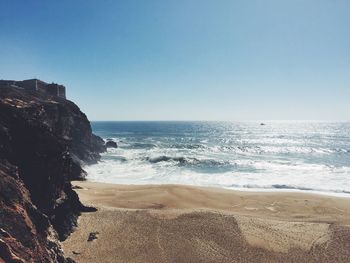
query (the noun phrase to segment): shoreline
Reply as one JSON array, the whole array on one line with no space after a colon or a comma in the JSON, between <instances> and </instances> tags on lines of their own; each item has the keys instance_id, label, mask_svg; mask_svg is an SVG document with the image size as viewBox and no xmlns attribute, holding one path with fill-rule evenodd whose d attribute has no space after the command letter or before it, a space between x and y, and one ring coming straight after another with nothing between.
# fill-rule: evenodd
<instances>
[{"instance_id":1,"label":"shoreline","mask_svg":"<svg viewBox=\"0 0 350 263\"><path fill-rule=\"evenodd\" d=\"M325 191L311 190L303 190L295 188L243 188L234 188L222 187L224 189L241 192L245 192L245 191L249 192L253 192L257 194L262 193L270 193L268 192L275 193L279 193L304 194L309 195L307 194L313 195L329 197L342 198L350 198L350 192L336 192L328 191L330 192Z\"/></svg>"},{"instance_id":2,"label":"shoreline","mask_svg":"<svg viewBox=\"0 0 350 263\"><path fill-rule=\"evenodd\" d=\"M350 258L350 207L348 198L326 196L313 194L237 191L218 188L180 185L120 185L83 181L85 182L71 182L80 189L76 189L83 204L95 206L99 211L91 213L83 213L78 220L78 227L63 244L66 255L79 262L159 262L187 261L217 262L239 262L243 261L256 262L329 262L330 257L335 262L348 262ZM97 240L87 241L90 233L96 233Z\"/></svg>"},{"instance_id":3,"label":"shoreline","mask_svg":"<svg viewBox=\"0 0 350 263\"><path fill-rule=\"evenodd\" d=\"M336 204L342 208L335 208L335 211L346 211L349 216L345 217L350 225L350 197L327 195L316 193L290 190L262 191L229 189L220 187L187 185L181 184L120 184L96 182L85 180L87 181L73 181L72 184L84 189L76 189L82 202L98 206L131 209L144 209L153 208L151 203L163 203L161 209L189 209L200 208L201 204L203 209L222 210L226 212L239 212L235 204L232 209L226 200L230 197L233 202L242 203L242 198L250 202L256 198L259 198L261 202L269 202L269 200L279 199L285 205L292 205L297 207L302 204L295 200L305 200L323 203L326 202L325 206L329 207ZM197 202L193 200L189 202L186 195L197 193L199 193L201 199ZM184 195L184 199L176 195L171 196L170 191L176 189ZM163 200L159 200L162 193L167 199ZM291 210L286 212L288 218L293 211ZM149 206L140 204L142 202L146 203L147 198ZM128 195L129 192L137 193L137 195ZM274 218L277 214L268 214ZM126 204L124 198L130 199ZM150 193L155 193L155 196L149 196ZM297 206L292 202L297 202ZM322 215L327 217L326 213ZM322 216L320 212L318 216ZM133 202L134 207L131 207ZM281 217L281 212L278 216Z\"/></svg>"},{"instance_id":4,"label":"shoreline","mask_svg":"<svg viewBox=\"0 0 350 263\"><path fill-rule=\"evenodd\" d=\"M100 184L114 185L123 186L123 185L128 186L141 186L145 185L154 186L177 186L205 188L210 188L227 190L237 192L249 192L258 194L263 193L275 193L306 194L322 196L328 197L345 198L350 198L350 192L321 191L317 190L304 190L296 188L257 188L229 187L220 186L198 185L191 184L173 183L140 183L136 184L130 183L115 183L109 182L93 181L87 178L85 182Z\"/></svg>"}]
</instances>

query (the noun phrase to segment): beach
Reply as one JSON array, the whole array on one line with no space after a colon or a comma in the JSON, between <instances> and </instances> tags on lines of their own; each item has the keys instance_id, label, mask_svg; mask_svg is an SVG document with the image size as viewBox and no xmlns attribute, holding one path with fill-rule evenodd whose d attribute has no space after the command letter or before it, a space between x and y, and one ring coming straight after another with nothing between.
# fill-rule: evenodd
<instances>
[{"instance_id":1,"label":"beach","mask_svg":"<svg viewBox=\"0 0 350 263\"><path fill-rule=\"evenodd\" d=\"M350 262L350 198L345 198L295 192L256 192L227 190L220 188L201 187L180 185L123 185L73 181L73 184L83 204L96 207L98 212L83 213L79 218L78 226L63 244L64 253L78 262Z\"/></svg>"}]
</instances>

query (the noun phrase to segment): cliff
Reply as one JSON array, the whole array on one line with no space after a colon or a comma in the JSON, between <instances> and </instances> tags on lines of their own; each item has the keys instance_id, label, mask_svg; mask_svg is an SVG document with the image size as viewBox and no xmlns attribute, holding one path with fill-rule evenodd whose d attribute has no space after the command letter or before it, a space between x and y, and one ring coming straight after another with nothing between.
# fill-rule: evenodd
<instances>
[{"instance_id":1,"label":"cliff","mask_svg":"<svg viewBox=\"0 0 350 263\"><path fill-rule=\"evenodd\" d=\"M81 167L81 163L95 163L100 157L99 153L105 151L105 146L102 139L92 134L91 127L86 115L72 102L56 96L51 96L39 92L8 87L0 87L0 258L6 262L69 262L63 256L58 239L64 240L76 224L77 218L81 212L90 210L81 204L71 185L70 180L84 178L85 173Z\"/></svg>"}]
</instances>

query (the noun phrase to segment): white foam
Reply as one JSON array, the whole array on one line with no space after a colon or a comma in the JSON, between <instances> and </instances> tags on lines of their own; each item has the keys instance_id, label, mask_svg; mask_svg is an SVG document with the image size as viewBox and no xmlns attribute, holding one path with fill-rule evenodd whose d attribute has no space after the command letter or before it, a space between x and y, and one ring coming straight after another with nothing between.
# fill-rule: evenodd
<instances>
[{"instance_id":1,"label":"white foam","mask_svg":"<svg viewBox=\"0 0 350 263\"><path fill-rule=\"evenodd\" d=\"M124 152L124 155L128 160L124 162L113 160L104 160L95 165L85 167L88 174L88 180L100 182L123 184L178 184L221 187L234 189L284 191L310 190L330 194L347 195L343 192L350 192L350 181L346 179L350 176L350 167L344 167L336 168L323 165L305 164L292 164L282 161L278 163L265 161L237 160L238 165L250 165L260 170L258 173L246 172L204 173L187 169L183 167L174 165L172 162L161 162L154 164L148 162L141 158L143 156L137 150ZM292 189L288 189L276 188L277 185ZM113 154L121 154L117 150L113 150Z\"/></svg>"},{"instance_id":2,"label":"white foam","mask_svg":"<svg viewBox=\"0 0 350 263\"><path fill-rule=\"evenodd\" d=\"M232 189L270 191L301 191L350 196L350 170L350 145L349 141L350 125L297 123L271 124L261 127L255 123L232 126L228 125L228 130L223 130L218 133L212 133L209 125L203 134L197 134L196 131L181 130L174 136L173 131L162 133L156 128L153 135L143 134L141 129L135 133L119 131L118 136L107 137L118 141L119 149L109 149L102 157L102 161L97 164L85 167L88 174L88 180L102 182L122 184L181 184L222 187Z\"/></svg>"}]
</instances>

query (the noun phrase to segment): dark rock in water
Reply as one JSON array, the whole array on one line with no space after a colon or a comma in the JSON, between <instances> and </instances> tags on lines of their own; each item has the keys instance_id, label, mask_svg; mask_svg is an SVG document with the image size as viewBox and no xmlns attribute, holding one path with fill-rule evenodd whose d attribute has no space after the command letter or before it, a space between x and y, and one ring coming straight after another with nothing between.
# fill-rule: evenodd
<instances>
[{"instance_id":1,"label":"dark rock in water","mask_svg":"<svg viewBox=\"0 0 350 263\"><path fill-rule=\"evenodd\" d=\"M263 123L260 123L261 126L265 126L267 124Z\"/></svg>"},{"instance_id":2,"label":"dark rock in water","mask_svg":"<svg viewBox=\"0 0 350 263\"><path fill-rule=\"evenodd\" d=\"M108 140L105 145L107 148L117 148L118 146L116 142L112 140Z\"/></svg>"},{"instance_id":3,"label":"dark rock in water","mask_svg":"<svg viewBox=\"0 0 350 263\"><path fill-rule=\"evenodd\" d=\"M97 235L100 233L98 232L91 232L89 235L88 240L86 241L90 242L98 238Z\"/></svg>"},{"instance_id":4,"label":"dark rock in water","mask_svg":"<svg viewBox=\"0 0 350 263\"><path fill-rule=\"evenodd\" d=\"M72 102L59 97L54 97L38 92L0 86L0 157L1 161L0 172L0 228L5 232L0 232L0 261L11 262L10 258L18 258L25 262L69 262L64 257L58 241L65 239L76 225L77 218L84 209L69 180L84 179L85 173L81 167L81 163L93 163L99 161L100 153L106 150L103 140L92 134L90 124L85 114Z\"/></svg>"}]
</instances>

